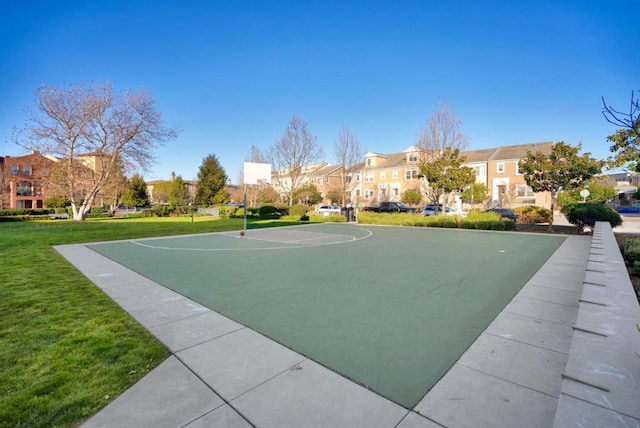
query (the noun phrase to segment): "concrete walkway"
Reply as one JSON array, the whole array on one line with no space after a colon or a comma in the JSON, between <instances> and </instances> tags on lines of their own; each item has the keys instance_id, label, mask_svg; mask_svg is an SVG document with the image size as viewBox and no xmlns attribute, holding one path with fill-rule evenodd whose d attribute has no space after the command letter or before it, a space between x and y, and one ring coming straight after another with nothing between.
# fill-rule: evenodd
<instances>
[{"instance_id":1,"label":"concrete walkway","mask_svg":"<svg viewBox=\"0 0 640 428\"><path fill-rule=\"evenodd\" d=\"M58 251L170 349L173 355L85 423L84 427L336 427L474 427L553 426L572 337L572 326L576 319L591 241L589 236L568 236L564 243L434 388L410 411L243 326L220 315L119 265L81 245L57 246Z\"/></svg>"}]
</instances>

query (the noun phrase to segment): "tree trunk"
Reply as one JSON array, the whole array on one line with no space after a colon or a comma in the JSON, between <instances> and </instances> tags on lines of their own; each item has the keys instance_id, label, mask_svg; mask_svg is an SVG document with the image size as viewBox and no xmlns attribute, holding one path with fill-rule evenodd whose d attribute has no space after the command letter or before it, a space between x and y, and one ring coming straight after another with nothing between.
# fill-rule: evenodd
<instances>
[{"instance_id":1,"label":"tree trunk","mask_svg":"<svg viewBox=\"0 0 640 428\"><path fill-rule=\"evenodd\" d=\"M552 191L551 194L551 204L550 208L551 212L551 218L549 223L548 230L549 232L553 232L554 211L555 207L555 203L557 192L558 191Z\"/></svg>"}]
</instances>

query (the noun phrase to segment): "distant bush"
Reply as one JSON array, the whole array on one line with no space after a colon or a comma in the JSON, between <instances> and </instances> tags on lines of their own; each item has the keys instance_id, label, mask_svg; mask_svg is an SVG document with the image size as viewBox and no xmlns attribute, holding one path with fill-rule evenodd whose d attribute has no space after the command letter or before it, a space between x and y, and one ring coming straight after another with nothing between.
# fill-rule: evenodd
<instances>
[{"instance_id":1,"label":"distant bush","mask_svg":"<svg viewBox=\"0 0 640 428\"><path fill-rule=\"evenodd\" d=\"M71 205L71 203L68 199L52 197L53 198L49 198L44 201L44 205L48 208L63 208Z\"/></svg>"},{"instance_id":2,"label":"distant bush","mask_svg":"<svg viewBox=\"0 0 640 428\"><path fill-rule=\"evenodd\" d=\"M514 213L516 214L518 223L527 224L532 224L547 223L551 222L552 218L552 214L550 210L543 207L532 205L528 205L514 208Z\"/></svg>"},{"instance_id":3,"label":"distant bush","mask_svg":"<svg viewBox=\"0 0 640 428\"><path fill-rule=\"evenodd\" d=\"M0 209L0 217L13 216L37 216L46 215L50 214L55 213L55 209L41 208L38 209L34 208L29 208L25 209Z\"/></svg>"},{"instance_id":4,"label":"distant bush","mask_svg":"<svg viewBox=\"0 0 640 428\"><path fill-rule=\"evenodd\" d=\"M568 212L566 215L568 222L577 226L579 232L583 231L585 226L593 227L597 221L605 221L610 223L612 227L616 227L622 225L622 219L616 211L609 207L602 204L592 203L575 204Z\"/></svg>"},{"instance_id":5,"label":"distant bush","mask_svg":"<svg viewBox=\"0 0 640 428\"><path fill-rule=\"evenodd\" d=\"M284 215L286 216L280 216L279 219L280 220L288 222L291 222L300 221L300 216Z\"/></svg>"},{"instance_id":6,"label":"distant bush","mask_svg":"<svg viewBox=\"0 0 640 428\"><path fill-rule=\"evenodd\" d=\"M275 205L264 205L260 207L259 208L258 213L259 217L264 218L279 218L282 214Z\"/></svg>"},{"instance_id":7,"label":"distant bush","mask_svg":"<svg viewBox=\"0 0 640 428\"><path fill-rule=\"evenodd\" d=\"M634 265L635 262L640 262L640 236L635 238L629 238L624 240L620 246L620 250L623 257L625 261L628 265Z\"/></svg>"},{"instance_id":8,"label":"distant bush","mask_svg":"<svg viewBox=\"0 0 640 428\"><path fill-rule=\"evenodd\" d=\"M168 217L170 213L171 209L168 205L154 205L150 210L152 214L158 217Z\"/></svg>"},{"instance_id":9,"label":"distant bush","mask_svg":"<svg viewBox=\"0 0 640 428\"><path fill-rule=\"evenodd\" d=\"M298 204L294 205L293 205L287 210L289 211L289 215L296 216L303 216L307 213L308 209L308 207L304 205Z\"/></svg>"},{"instance_id":10,"label":"distant bush","mask_svg":"<svg viewBox=\"0 0 640 428\"><path fill-rule=\"evenodd\" d=\"M335 213L325 216L321 214L315 213L310 213L308 216L308 220L312 222L346 222L346 217L340 214Z\"/></svg>"},{"instance_id":11,"label":"distant bush","mask_svg":"<svg viewBox=\"0 0 640 428\"><path fill-rule=\"evenodd\" d=\"M503 219L497 214L492 212L480 213L474 212L476 213L470 213L466 218L462 220L461 227L465 229L489 230L504 231L511 231L516 230L516 222L508 219Z\"/></svg>"},{"instance_id":12,"label":"distant bush","mask_svg":"<svg viewBox=\"0 0 640 428\"><path fill-rule=\"evenodd\" d=\"M451 228L457 228L458 226L456 216L450 215L434 215L436 216L431 216L425 217L428 219L426 225L428 227Z\"/></svg>"}]
</instances>

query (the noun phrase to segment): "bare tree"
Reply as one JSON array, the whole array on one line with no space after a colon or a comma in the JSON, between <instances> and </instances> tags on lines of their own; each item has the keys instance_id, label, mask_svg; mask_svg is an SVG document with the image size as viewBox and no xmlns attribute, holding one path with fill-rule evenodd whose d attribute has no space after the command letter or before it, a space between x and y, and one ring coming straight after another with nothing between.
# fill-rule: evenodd
<instances>
[{"instance_id":1,"label":"bare tree","mask_svg":"<svg viewBox=\"0 0 640 428\"><path fill-rule=\"evenodd\" d=\"M463 165L458 161L459 153L467 147L469 138L461 129L461 121L451 107L445 102L438 102L434 112L428 120L426 125L418 137L417 146L419 150L419 160L422 176L426 177L425 171L439 171L443 174L454 166L459 170ZM438 189L439 185L433 186L427 181L425 188L426 195L434 204L438 204L441 196L447 197L449 190ZM451 155L455 154L452 166L450 158L444 159L446 153ZM430 177L437 182L447 179L443 176L436 180L437 174ZM448 200L441 201L446 205ZM447 169L442 165L448 165Z\"/></svg>"},{"instance_id":2,"label":"bare tree","mask_svg":"<svg viewBox=\"0 0 640 428\"><path fill-rule=\"evenodd\" d=\"M295 194L313 172L313 165L321 159L323 155L322 149L317 140L308 130L306 122L297 116L293 116L289 123L282 138L274 143L269 150L269 157L275 172L276 184L287 196L289 205L293 204Z\"/></svg>"},{"instance_id":3,"label":"bare tree","mask_svg":"<svg viewBox=\"0 0 640 428\"><path fill-rule=\"evenodd\" d=\"M427 124L418 137L417 146L423 153L426 158L422 161L425 162L430 158L440 156L446 148L463 151L467 148L469 138L461 129L461 121L453 109L445 102L439 102L436 106L435 110L431 117L427 120Z\"/></svg>"},{"instance_id":4,"label":"bare tree","mask_svg":"<svg viewBox=\"0 0 640 428\"><path fill-rule=\"evenodd\" d=\"M616 133L607 137L608 141L613 143L609 150L614 153L614 158L610 162L616 165L623 165L629 162L634 162L636 170L640 170L640 98L635 98L635 92L632 91L628 112L622 112L606 104L604 98L602 98L603 106L602 113L606 120L619 128Z\"/></svg>"},{"instance_id":5,"label":"bare tree","mask_svg":"<svg viewBox=\"0 0 640 428\"><path fill-rule=\"evenodd\" d=\"M354 187L356 183L353 176L362 160L364 153L364 149L357 136L347 126L343 126L337 139L334 144L333 153L335 161L341 168L341 180L340 184L341 198L341 204L344 206L346 202L346 196Z\"/></svg>"},{"instance_id":6,"label":"bare tree","mask_svg":"<svg viewBox=\"0 0 640 428\"><path fill-rule=\"evenodd\" d=\"M79 85L70 87L40 87L36 92L36 107L28 116L26 129L30 138L18 143L24 147L53 155L60 159L62 167L57 175L62 180L72 207L74 221L84 220L99 193L109 181L112 175L122 171L145 170L153 160L153 150L159 145L177 137L177 131L165 124L152 96L141 91L127 91L115 95L110 85Z\"/></svg>"}]
</instances>

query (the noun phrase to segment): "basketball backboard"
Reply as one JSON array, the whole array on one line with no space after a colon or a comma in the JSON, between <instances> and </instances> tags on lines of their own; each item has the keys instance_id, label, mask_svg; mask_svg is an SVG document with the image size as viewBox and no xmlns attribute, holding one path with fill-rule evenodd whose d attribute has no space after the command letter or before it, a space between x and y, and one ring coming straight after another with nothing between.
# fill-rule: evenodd
<instances>
[{"instance_id":1,"label":"basketball backboard","mask_svg":"<svg viewBox=\"0 0 640 428\"><path fill-rule=\"evenodd\" d=\"M243 167L243 180L244 184L253 185L258 185L269 184L271 181L271 164L262 163L244 162Z\"/></svg>"}]
</instances>

